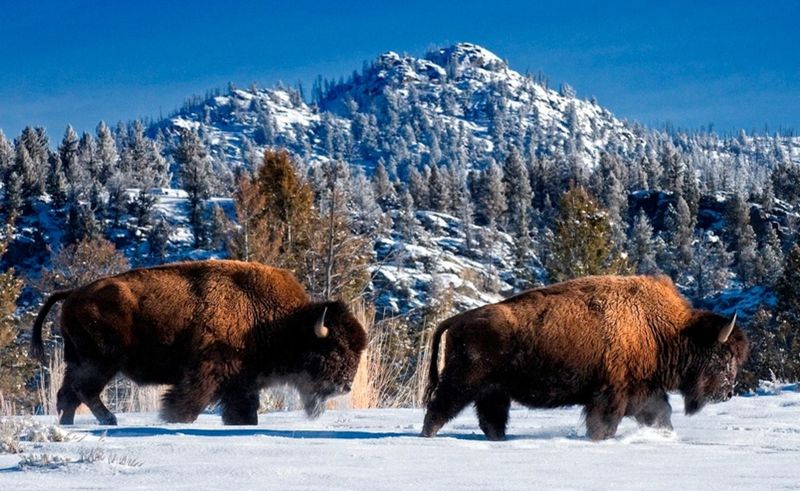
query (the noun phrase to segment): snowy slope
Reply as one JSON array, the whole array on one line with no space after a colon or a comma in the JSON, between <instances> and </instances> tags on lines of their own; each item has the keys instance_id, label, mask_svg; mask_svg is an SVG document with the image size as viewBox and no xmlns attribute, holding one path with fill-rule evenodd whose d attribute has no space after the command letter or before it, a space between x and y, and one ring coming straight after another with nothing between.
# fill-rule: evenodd
<instances>
[{"instance_id":1,"label":"snowy slope","mask_svg":"<svg viewBox=\"0 0 800 491\"><path fill-rule=\"evenodd\" d=\"M74 459L82 451L93 450L137 460L140 466L98 462L66 464L50 468L18 468L19 455L0 454L0 486L4 489L103 488L126 489L479 489L796 489L800 484L796 468L800 458L800 392L784 392L777 395L733 399L727 403L708 407L696 417L674 414L675 433L662 433L640 428L626 419L615 439L595 444L585 439L578 408L555 410L512 409L508 442L488 442L483 438L471 409L464 412L435 439L418 438L423 412L412 409L330 411L314 422L295 412L262 415L258 427L222 427L218 416L205 415L194 425L166 425L147 414L121 414L119 428L95 427L86 416L73 431L79 439L68 443L24 444L26 453L43 452ZM681 407L681 401L675 396L672 406Z\"/></svg>"}]
</instances>

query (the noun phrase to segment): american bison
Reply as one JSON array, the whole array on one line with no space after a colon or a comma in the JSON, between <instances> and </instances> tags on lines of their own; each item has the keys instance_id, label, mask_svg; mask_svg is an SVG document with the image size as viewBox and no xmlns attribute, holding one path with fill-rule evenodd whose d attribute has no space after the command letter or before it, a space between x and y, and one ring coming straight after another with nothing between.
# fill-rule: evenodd
<instances>
[{"instance_id":1,"label":"american bison","mask_svg":"<svg viewBox=\"0 0 800 491\"><path fill-rule=\"evenodd\" d=\"M432 359L426 396L427 406L422 435L432 437L468 404L474 401L481 429L490 440L504 439L511 399L534 409L583 404L588 437L596 441L613 436L622 417L632 415L640 424L672 429L667 392L678 391L683 395L686 415L696 413L708 402L726 401L733 396L734 380L747 355L748 341L742 330L735 326L735 321L707 311L693 309L667 277L631 276L600 276L583 278L528 291L506 300L462 313L442 322L435 331L431 345ZM446 332L444 366L440 377L437 360L441 336Z\"/></svg>"},{"instance_id":2,"label":"american bison","mask_svg":"<svg viewBox=\"0 0 800 491\"><path fill-rule=\"evenodd\" d=\"M61 424L73 424L75 410L81 402L87 405L101 424L116 424L116 418L102 402L99 395L111 378L120 371L139 384L166 384L171 386L163 398L162 418L169 422L192 422L211 402L220 401L224 424L257 424L258 390L275 383L288 383L298 389L307 413L313 417L323 412L325 398L349 391L366 339L365 330L342 302L313 302L291 272L258 264L233 261L199 261L135 270L98 280L83 287L53 293L47 300L34 323L30 356L43 359L42 325L53 304L64 299L61 321L66 367L63 384L56 397Z\"/></svg>"}]
</instances>

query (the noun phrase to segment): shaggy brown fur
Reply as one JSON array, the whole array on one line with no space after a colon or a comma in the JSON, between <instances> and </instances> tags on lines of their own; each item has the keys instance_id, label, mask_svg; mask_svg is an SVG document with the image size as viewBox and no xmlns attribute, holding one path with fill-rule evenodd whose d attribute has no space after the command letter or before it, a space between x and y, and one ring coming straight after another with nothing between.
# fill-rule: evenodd
<instances>
[{"instance_id":1,"label":"shaggy brown fur","mask_svg":"<svg viewBox=\"0 0 800 491\"><path fill-rule=\"evenodd\" d=\"M47 300L34 324L30 355L41 359L43 352L41 329L48 311L56 301L65 300L61 315L61 330L64 340L66 371L57 402L61 424L72 424L76 407L83 401L102 424L116 424L116 419L98 397L109 380L120 371L139 384L171 384L163 399L162 417L169 422L192 422L207 405L220 400L225 424L257 424L258 390L273 383L288 382L298 388L309 416L319 415L328 396L349 391L366 339L365 331L342 302L311 302L305 291L290 272L254 263L231 261L206 261L180 263L132 271L102 279L70 291L56 292ZM316 335L314 325L325 311L326 337Z\"/></svg>"},{"instance_id":2,"label":"shaggy brown fur","mask_svg":"<svg viewBox=\"0 0 800 491\"><path fill-rule=\"evenodd\" d=\"M632 415L640 424L671 428L671 410L666 393L679 390L684 397L686 414L694 414L706 403L730 399L737 371L747 356L748 343L745 334L736 327L725 344L718 342L718 335L732 321L710 312L693 309L667 277L631 277L601 276L578 279L526 292L504 301L462 313L443 322L434 333L423 436L432 436L468 404L474 401L482 430L489 439L504 439L511 399L533 408L584 405L588 437L597 440L612 437L621 418ZM440 382L437 363L440 340L446 330L445 364Z\"/></svg>"}]
</instances>

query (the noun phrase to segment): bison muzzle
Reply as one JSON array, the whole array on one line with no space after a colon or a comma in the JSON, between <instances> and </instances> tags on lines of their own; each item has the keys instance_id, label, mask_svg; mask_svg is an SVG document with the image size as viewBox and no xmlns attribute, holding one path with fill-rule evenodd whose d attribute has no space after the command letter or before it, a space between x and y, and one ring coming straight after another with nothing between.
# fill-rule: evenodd
<instances>
[{"instance_id":1,"label":"bison muzzle","mask_svg":"<svg viewBox=\"0 0 800 491\"><path fill-rule=\"evenodd\" d=\"M54 303L64 300L60 321L66 367L63 383L56 397L61 424L73 424L76 407L84 402L101 424L116 424L116 418L101 401L100 394L112 377L120 371L138 384L163 384L171 386L163 397L162 418L169 422L192 422L209 405L219 400L224 424L256 424L260 390L272 384L287 383L296 387L310 417L321 414L326 398L349 391L366 339L364 328L342 302L313 302L290 272L254 263L231 261L199 261L129 271L71 290L55 292L48 298L35 321L31 343L31 356L43 360L42 324Z\"/></svg>"},{"instance_id":2,"label":"bison muzzle","mask_svg":"<svg viewBox=\"0 0 800 491\"><path fill-rule=\"evenodd\" d=\"M692 308L667 277L628 277L602 276L578 279L522 293L504 301L465 312L443 321L434 333L431 347L432 359L426 396L427 406L422 435L431 437L470 402L474 402L482 431L491 440L504 439L511 400L536 409L583 404L588 437L596 441L614 436L620 419L630 415L643 425L672 429L667 392L677 391L683 394L686 414L694 414L707 403L731 399L737 372L747 357L748 341L733 319ZM440 376L437 361L440 341L446 331L445 365Z\"/></svg>"}]
</instances>

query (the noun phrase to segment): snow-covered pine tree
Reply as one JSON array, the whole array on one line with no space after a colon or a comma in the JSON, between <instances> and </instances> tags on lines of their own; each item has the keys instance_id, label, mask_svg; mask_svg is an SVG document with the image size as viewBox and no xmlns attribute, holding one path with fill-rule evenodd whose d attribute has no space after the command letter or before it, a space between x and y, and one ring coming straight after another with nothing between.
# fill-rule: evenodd
<instances>
[{"instance_id":1,"label":"snow-covered pine tree","mask_svg":"<svg viewBox=\"0 0 800 491\"><path fill-rule=\"evenodd\" d=\"M750 205L742 194L737 191L732 199L728 201L727 221L732 244L735 252L736 270L743 283L748 286L756 284L759 280L757 272L758 267L757 246L755 233L751 225L750 214Z\"/></svg>"},{"instance_id":2,"label":"snow-covered pine tree","mask_svg":"<svg viewBox=\"0 0 800 491\"><path fill-rule=\"evenodd\" d=\"M111 131L104 121L98 124L96 131L97 137L95 163L96 161L96 174L97 178L102 185L105 185L111 177L118 169L118 158L117 145Z\"/></svg>"},{"instance_id":3,"label":"snow-covered pine tree","mask_svg":"<svg viewBox=\"0 0 800 491\"><path fill-rule=\"evenodd\" d=\"M727 286L730 279L730 273L729 268L732 262L733 255L727 251L721 239L710 232L706 232L696 239L692 256L687 273L681 276L690 277L693 281L693 298L702 299L720 292Z\"/></svg>"},{"instance_id":4,"label":"snow-covered pine tree","mask_svg":"<svg viewBox=\"0 0 800 491\"><path fill-rule=\"evenodd\" d=\"M6 174L6 179L4 180L3 209L5 213L5 224L13 224L22 213L25 202L22 187L22 179L14 169L11 172Z\"/></svg>"},{"instance_id":5,"label":"snow-covered pine tree","mask_svg":"<svg viewBox=\"0 0 800 491\"><path fill-rule=\"evenodd\" d=\"M428 180L423 174L418 171L416 167L411 167L409 171L409 188L408 190L414 201L415 209L423 210L430 209L430 189L428 185Z\"/></svg>"},{"instance_id":6,"label":"snow-covered pine tree","mask_svg":"<svg viewBox=\"0 0 800 491\"><path fill-rule=\"evenodd\" d=\"M52 153L50 160L50 169L47 180L47 192L50 196L54 208L58 210L64 207L67 203L69 196L69 186L67 177L62 164L62 160L59 153Z\"/></svg>"},{"instance_id":7,"label":"snow-covered pine tree","mask_svg":"<svg viewBox=\"0 0 800 491\"><path fill-rule=\"evenodd\" d=\"M210 160L205 146L195 131L183 130L180 135L177 147L174 152L174 157L178 166L181 185L189 195L190 223L194 237L194 245L201 248L207 244L207 232L205 212L205 201L209 198L212 185L212 174Z\"/></svg>"},{"instance_id":8,"label":"snow-covered pine tree","mask_svg":"<svg viewBox=\"0 0 800 491\"><path fill-rule=\"evenodd\" d=\"M166 221L163 217L158 217L148 233L147 238L150 259L153 264L162 264L166 259L168 252L170 229Z\"/></svg>"},{"instance_id":9,"label":"snow-covered pine tree","mask_svg":"<svg viewBox=\"0 0 800 491\"><path fill-rule=\"evenodd\" d=\"M653 274L659 271L656 261L656 252L653 240L653 228L644 210L640 210L631 229L630 241L628 246L629 262L637 274Z\"/></svg>"},{"instance_id":10,"label":"snow-covered pine tree","mask_svg":"<svg viewBox=\"0 0 800 491\"><path fill-rule=\"evenodd\" d=\"M386 211L397 206L397 197L395 190L388 173L384 165L382 160L379 160L372 178L373 185L376 199L383 211Z\"/></svg>"},{"instance_id":11,"label":"snow-covered pine tree","mask_svg":"<svg viewBox=\"0 0 800 491\"><path fill-rule=\"evenodd\" d=\"M5 136L1 129L0 131L0 181L5 182L6 176L13 168L15 155L14 148L10 141Z\"/></svg>"},{"instance_id":12,"label":"snow-covered pine tree","mask_svg":"<svg viewBox=\"0 0 800 491\"><path fill-rule=\"evenodd\" d=\"M504 162L503 169L503 176L506 200L506 212L505 217L506 230L514 236L518 243L517 245L518 251L526 251L530 246L529 230L530 226L530 206L533 197L527 168L516 148L512 148Z\"/></svg>"},{"instance_id":13,"label":"snow-covered pine tree","mask_svg":"<svg viewBox=\"0 0 800 491\"><path fill-rule=\"evenodd\" d=\"M766 228L766 234L761 243L758 253L758 275L762 283L771 288L781 276L784 258L779 236L776 229L771 223L767 223Z\"/></svg>"},{"instance_id":14,"label":"snow-covered pine tree","mask_svg":"<svg viewBox=\"0 0 800 491\"><path fill-rule=\"evenodd\" d=\"M786 353L786 362L784 366L784 380L800 380L800 244L795 244L786 256L782 274L775 286L775 292L777 299L777 304L775 310L778 343Z\"/></svg>"},{"instance_id":15,"label":"snow-covered pine tree","mask_svg":"<svg viewBox=\"0 0 800 491\"><path fill-rule=\"evenodd\" d=\"M479 182L479 192L477 193L478 207L478 215L481 220L482 224L486 225L491 233L496 232L498 224L507 208L506 196L504 180L502 168L492 161L485 171L481 175Z\"/></svg>"},{"instance_id":16,"label":"snow-covered pine tree","mask_svg":"<svg viewBox=\"0 0 800 491\"><path fill-rule=\"evenodd\" d=\"M72 126L68 125L61 143L58 148L58 152L63 170L70 184L74 185L80 181L82 177L78 162L78 146L79 142L78 137Z\"/></svg>"},{"instance_id":17,"label":"snow-covered pine tree","mask_svg":"<svg viewBox=\"0 0 800 491\"><path fill-rule=\"evenodd\" d=\"M663 221L664 229L663 233L665 241L669 247L670 255L668 262L665 266L672 276L676 278L690 265L692 258L692 243L694 227L694 219L683 196L679 195L675 206L671 203L667 206Z\"/></svg>"},{"instance_id":18,"label":"snow-covered pine tree","mask_svg":"<svg viewBox=\"0 0 800 491\"><path fill-rule=\"evenodd\" d=\"M400 207L396 218L394 222L394 228L405 242L413 245L416 241L417 222L414 205L414 201L407 187L400 193Z\"/></svg>"}]
</instances>

